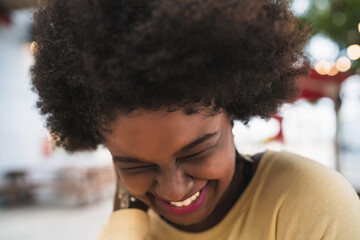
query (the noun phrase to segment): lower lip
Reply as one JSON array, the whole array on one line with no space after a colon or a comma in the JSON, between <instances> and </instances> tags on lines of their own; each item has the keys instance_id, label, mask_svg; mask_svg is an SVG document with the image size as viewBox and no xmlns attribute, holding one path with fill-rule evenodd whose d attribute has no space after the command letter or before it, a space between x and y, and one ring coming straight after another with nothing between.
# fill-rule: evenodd
<instances>
[{"instance_id":1,"label":"lower lip","mask_svg":"<svg viewBox=\"0 0 360 240\"><path fill-rule=\"evenodd\" d=\"M203 203L205 199L207 192L208 188L208 184L206 184L204 188L200 190L200 194L197 199L187 206L178 207L174 206L167 202L159 199L162 205L171 213L175 215L182 215L191 213L197 210Z\"/></svg>"}]
</instances>

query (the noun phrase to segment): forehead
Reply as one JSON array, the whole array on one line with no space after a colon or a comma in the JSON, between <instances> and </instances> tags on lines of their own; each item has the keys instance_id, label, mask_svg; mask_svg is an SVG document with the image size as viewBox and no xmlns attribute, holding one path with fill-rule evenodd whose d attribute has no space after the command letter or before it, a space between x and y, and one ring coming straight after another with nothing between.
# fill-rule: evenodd
<instances>
[{"instance_id":1,"label":"forehead","mask_svg":"<svg viewBox=\"0 0 360 240\"><path fill-rule=\"evenodd\" d=\"M169 112L165 110L152 111L146 110L138 110L126 115L120 115L111 123L110 128L113 132L105 136L107 146L113 155L118 155L136 157L147 157L151 156L158 157L168 155L197 138L210 133L220 131L226 121L229 121L226 114L222 112L218 114L211 116L207 113L203 112L188 115L182 111Z\"/></svg>"}]
</instances>

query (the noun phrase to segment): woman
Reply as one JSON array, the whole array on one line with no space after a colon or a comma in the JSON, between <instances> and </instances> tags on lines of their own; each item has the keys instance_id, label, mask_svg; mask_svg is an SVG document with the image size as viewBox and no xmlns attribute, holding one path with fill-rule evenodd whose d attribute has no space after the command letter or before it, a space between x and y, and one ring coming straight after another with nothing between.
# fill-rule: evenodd
<instances>
[{"instance_id":1,"label":"woman","mask_svg":"<svg viewBox=\"0 0 360 240\"><path fill-rule=\"evenodd\" d=\"M46 118L48 127L56 143L70 152L95 149L100 144L106 146L112 155L119 182L114 211L98 239L355 239L360 237L360 205L358 197L346 180L334 171L312 161L290 153L268 151L249 157L236 153L232 132L233 120L239 120L246 123L254 116L270 118L282 103L292 100L298 92L294 78L307 72L308 65L303 50L310 32L292 15L287 2L272 0L102 0L53 0L42 4L35 16L36 61L32 70L34 89L39 95L38 107Z\"/></svg>"}]
</instances>

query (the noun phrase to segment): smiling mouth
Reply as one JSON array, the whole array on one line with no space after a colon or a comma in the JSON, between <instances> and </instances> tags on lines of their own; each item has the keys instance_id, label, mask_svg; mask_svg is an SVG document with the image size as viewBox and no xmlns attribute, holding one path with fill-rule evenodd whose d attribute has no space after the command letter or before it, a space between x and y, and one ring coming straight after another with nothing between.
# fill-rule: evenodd
<instances>
[{"instance_id":1,"label":"smiling mouth","mask_svg":"<svg viewBox=\"0 0 360 240\"><path fill-rule=\"evenodd\" d=\"M178 202L173 202L165 201L161 199L159 199L160 203L165 207L167 211L173 214L177 215L181 215L191 213L195 211L202 206L206 196L208 188L208 182L204 187L185 200Z\"/></svg>"},{"instance_id":2,"label":"smiling mouth","mask_svg":"<svg viewBox=\"0 0 360 240\"><path fill-rule=\"evenodd\" d=\"M180 202L170 202L171 205L178 207L188 206L197 199L200 195L200 191L197 192L193 195L185 200Z\"/></svg>"}]
</instances>

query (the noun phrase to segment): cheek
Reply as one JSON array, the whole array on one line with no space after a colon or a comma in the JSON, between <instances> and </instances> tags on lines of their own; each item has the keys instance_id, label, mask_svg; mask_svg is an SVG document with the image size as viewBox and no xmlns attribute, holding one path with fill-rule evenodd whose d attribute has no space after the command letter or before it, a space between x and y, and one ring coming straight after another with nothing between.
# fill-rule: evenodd
<instances>
[{"instance_id":1,"label":"cheek","mask_svg":"<svg viewBox=\"0 0 360 240\"><path fill-rule=\"evenodd\" d=\"M153 174L150 173L146 173L130 174L119 171L120 178L123 183L132 195L136 196L140 196L145 194L151 187L153 184Z\"/></svg>"},{"instance_id":2,"label":"cheek","mask_svg":"<svg viewBox=\"0 0 360 240\"><path fill-rule=\"evenodd\" d=\"M227 181L232 178L235 170L235 149L232 138L232 135L229 134L224 137L224 140L219 147L220 148L212 153L209 157L203 164L199 164L197 169L193 172L204 179L213 180L222 180Z\"/></svg>"},{"instance_id":3,"label":"cheek","mask_svg":"<svg viewBox=\"0 0 360 240\"><path fill-rule=\"evenodd\" d=\"M213 154L209 157L203 162L197 164L193 164L189 165L187 172L189 176L190 175L198 179L207 180L225 180L232 177L235 169L235 154L228 154L222 151Z\"/></svg>"},{"instance_id":4,"label":"cheek","mask_svg":"<svg viewBox=\"0 0 360 240\"><path fill-rule=\"evenodd\" d=\"M232 176L235 169L235 158L233 154L230 155L225 153L220 153L215 155L213 160L212 163L211 170L214 174L216 176L219 178L225 178L229 176L230 177Z\"/></svg>"}]
</instances>

